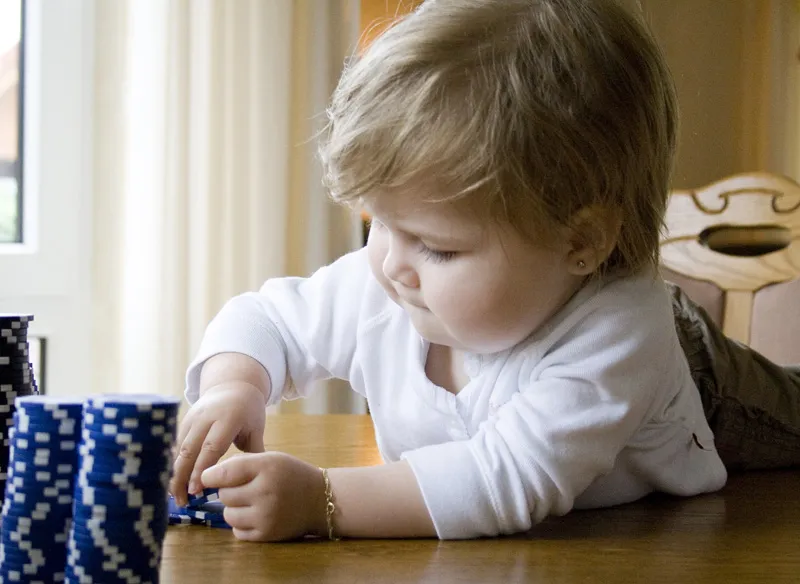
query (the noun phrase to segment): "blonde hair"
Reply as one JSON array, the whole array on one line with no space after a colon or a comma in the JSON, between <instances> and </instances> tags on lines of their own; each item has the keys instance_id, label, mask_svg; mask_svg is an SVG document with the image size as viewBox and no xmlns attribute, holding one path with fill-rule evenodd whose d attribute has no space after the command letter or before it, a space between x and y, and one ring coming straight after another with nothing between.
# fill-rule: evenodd
<instances>
[{"instance_id":1,"label":"blonde hair","mask_svg":"<svg viewBox=\"0 0 800 584\"><path fill-rule=\"evenodd\" d=\"M622 221L617 243L603 268L632 272L658 263L658 246L675 152L677 116L673 83L662 55L646 28L613 0L429 0L378 37L364 53L347 66L334 93L320 150L326 184L334 201L353 204L415 184L434 184L443 195L435 200L462 200L478 206L491 217L509 224L531 240L545 243L562 227L571 225L578 211L591 208L609 209ZM572 237L590 239L590 235L576 231Z\"/></svg>"}]
</instances>

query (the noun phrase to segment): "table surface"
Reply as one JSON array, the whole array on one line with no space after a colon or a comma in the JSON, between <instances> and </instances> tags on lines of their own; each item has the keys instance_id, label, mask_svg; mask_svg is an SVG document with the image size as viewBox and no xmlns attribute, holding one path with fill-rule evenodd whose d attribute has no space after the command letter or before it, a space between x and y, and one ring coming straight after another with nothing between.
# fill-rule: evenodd
<instances>
[{"instance_id":1,"label":"table surface","mask_svg":"<svg viewBox=\"0 0 800 584\"><path fill-rule=\"evenodd\" d=\"M171 526L165 538L161 577L164 584L241 584L253 582L282 583L402 584L407 583L549 583L597 582L696 583L800 582L800 470L733 475L722 492L690 499L657 496L612 509L574 512L564 517L549 519L527 534L513 537L467 541L405 540L398 541L358 540L333 542L314 540L275 544L239 543L228 530L188 526ZM266 448L284 451L321 466L359 466L380 464L369 417L353 415L323 416L281 415L267 417Z\"/></svg>"}]
</instances>

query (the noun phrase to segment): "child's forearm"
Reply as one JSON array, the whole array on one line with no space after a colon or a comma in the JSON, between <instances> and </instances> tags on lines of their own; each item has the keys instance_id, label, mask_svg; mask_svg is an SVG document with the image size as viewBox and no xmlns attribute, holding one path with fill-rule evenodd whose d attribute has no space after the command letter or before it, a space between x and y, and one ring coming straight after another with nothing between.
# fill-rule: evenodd
<instances>
[{"instance_id":1,"label":"child's forearm","mask_svg":"<svg viewBox=\"0 0 800 584\"><path fill-rule=\"evenodd\" d=\"M229 384L245 384L255 387L264 395L265 403L269 400L271 392L271 383L269 375L262 365L254 359L246 355L238 353L220 353L208 359L203 365L200 376L199 395L201 396L209 389L217 386Z\"/></svg>"},{"instance_id":2,"label":"child's forearm","mask_svg":"<svg viewBox=\"0 0 800 584\"><path fill-rule=\"evenodd\" d=\"M336 511L333 518L335 536L363 538L397 538L436 537L436 532L412 469L407 462L397 462L379 466L356 468L331 468L329 474Z\"/></svg>"}]
</instances>

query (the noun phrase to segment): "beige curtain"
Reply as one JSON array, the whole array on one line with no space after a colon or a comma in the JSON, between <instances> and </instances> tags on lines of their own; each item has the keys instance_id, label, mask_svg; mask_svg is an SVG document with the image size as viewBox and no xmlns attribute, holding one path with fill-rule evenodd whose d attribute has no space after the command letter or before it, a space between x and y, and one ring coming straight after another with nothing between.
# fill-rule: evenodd
<instances>
[{"instance_id":1,"label":"beige curtain","mask_svg":"<svg viewBox=\"0 0 800 584\"><path fill-rule=\"evenodd\" d=\"M117 0L96 2L93 235L94 391L182 393L184 370L197 347L206 324L230 296L257 288L268 276L305 275L360 244L358 224L350 214L329 204L321 186L313 136L323 122L325 105L347 55L352 51L358 35L358 1L354 0ZM293 410L313 412L363 411L363 404L346 388L332 382Z\"/></svg>"}]
</instances>

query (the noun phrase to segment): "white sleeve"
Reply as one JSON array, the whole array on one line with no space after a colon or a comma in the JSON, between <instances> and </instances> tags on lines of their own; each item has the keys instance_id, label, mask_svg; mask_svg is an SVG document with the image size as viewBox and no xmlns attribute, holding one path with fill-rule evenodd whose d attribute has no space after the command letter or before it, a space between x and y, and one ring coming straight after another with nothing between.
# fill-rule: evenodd
<instances>
[{"instance_id":1,"label":"white sleeve","mask_svg":"<svg viewBox=\"0 0 800 584\"><path fill-rule=\"evenodd\" d=\"M444 540L523 532L549 515L563 515L572 509L575 499L597 478L612 470L617 456L649 414L659 384L663 385L665 335L653 334L650 322L635 323L623 315L612 323L604 322L602 328L586 323L565 343L561 344L542 360L536 380L520 381L520 390L487 421L471 439L434 445L405 453L403 457L412 467L438 534Z\"/></svg>"},{"instance_id":2,"label":"white sleeve","mask_svg":"<svg viewBox=\"0 0 800 584\"><path fill-rule=\"evenodd\" d=\"M361 301L371 277L365 248L347 255L317 271L310 278L276 278L267 281L259 291L243 294L228 301L207 327L197 354L187 370L185 395L190 404L198 400L200 375L204 361L219 353L232 352L248 355L262 364L270 376L272 388L268 406L278 402L283 397L299 397L315 381L332 377L349 379L355 350Z\"/></svg>"}]
</instances>

